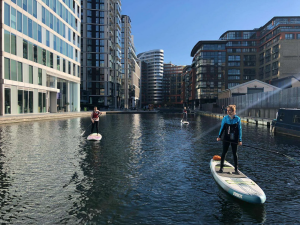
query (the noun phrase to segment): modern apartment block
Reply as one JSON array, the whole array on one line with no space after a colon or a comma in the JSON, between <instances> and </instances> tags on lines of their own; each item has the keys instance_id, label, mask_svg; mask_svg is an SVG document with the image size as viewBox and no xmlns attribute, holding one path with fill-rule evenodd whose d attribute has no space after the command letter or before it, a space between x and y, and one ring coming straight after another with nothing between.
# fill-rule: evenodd
<instances>
[{"instance_id":1,"label":"modern apartment block","mask_svg":"<svg viewBox=\"0 0 300 225\"><path fill-rule=\"evenodd\" d=\"M274 83L282 78L293 77L299 78L300 64L300 17L274 17L260 28L251 30L229 30L222 34L219 40L205 41L198 42L194 47L191 53L193 60L192 66L196 71L196 77L197 81L196 88L196 99L204 103L216 99L216 93L254 79L258 79L268 83ZM213 75L211 70L218 72Z\"/></svg>"},{"instance_id":2,"label":"modern apartment block","mask_svg":"<svg viewBox=\"0 0 300 225\"><path fill-rule=\"evenodd\" d=\"M137 56L141 61L141 66L142 74L141 72L142 80L142 105L152 104L159 105L163 103L163 80L164 58L164 51L160 49L155 49L157 50L153 50L141 53Z\"/></svg>"},{"instance_id":3,"label":"modern apartment block","mask_svg":"<svg viewBox=\"0 0 300 225\"><path fill-rule=\"evenodd\" d=\"M195 69L191 69L193 68L189 65L183 68L182 77L182 79L181 104L183 104L183 106L189 107L194 109L195 105L196 105L195 98L195 90L196 82Z\"/></svg>"},{"instance_id":4,"label":"modern apartment block","mask_svg":"<svg viewBox=\"0 0 300 225\"><path fill-rule=\"evenodd\" d=\"M11 114L36 113L64 111L80 111L80 105L80 19L79 15L80 9L80 2L75 0L0 0L1 21L0 50L1 55L0 72L1 76L0 89L0 115Z\"/></svg>"},{"instance_id":5,"label":"modern apartment block","mask_svg":"<svg viewBox=\"0 0 300 225\"><path fill-rule=\"evenodd\" d=\"M225 79L226 47L226 41L199 41L193 49L191 55L194 56L193 62L191 66L195 71L196 75L195 99L194 100L197 104L201 104L209 102L215 102L218 96L218 92L225 90Z\"/></svg>"},{"instance_id":6,"label":"modern apartment block","mask_svg":"<svg viewBox=\"0 0 300 225\"><path fill-rule=\"evenodd\" d=\"M163 104L169 106L178 107L182 107L181 92L182 94L182 75L184 66L178 66L171 63L166 63L164 64L163 83L163 90L164 96Z\"/></svg>"},{"instance_id":7,"label":"modern apartment block","mask_svg":"<svg viewBox=\"0 0 300 225\"><path fill-rule=\"evenodd\" d=\"M131 21L129 16L122 15L121 19L122 25L122 61L121 59L122 65L122 75L121 79L122 83L121 88L121 107L124 107L125 109L137 107L140 105L140 82L141 72L138 59L136 55L136 51L134 45L134 40L131 34Z\"/></svg>"},{"instance_id":8,"label":"modern apartment block","mask_svg":"<svg viewBox=\"0 0 300 225\"><path fill-rule=\"evenodd\" d=\"M81 68L82 66L81 75L81 106L91 109L95 106L102 107L111 107L116 108L120 106L121 99L120 97L121 75L121 0L85 0L80 2L82 3L81 17L82 22L81 29L81 35L82 39L81 44Z\"/></svg>"}]
</instances>

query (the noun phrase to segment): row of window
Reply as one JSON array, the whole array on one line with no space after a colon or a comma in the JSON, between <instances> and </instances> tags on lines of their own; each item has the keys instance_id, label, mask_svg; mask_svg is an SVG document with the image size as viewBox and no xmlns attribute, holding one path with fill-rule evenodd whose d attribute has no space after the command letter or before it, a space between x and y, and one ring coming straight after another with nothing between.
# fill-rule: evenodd
<instances>
[{"instance_id":1,"label":"row of window","mask_svg":"<svg viewBox=\"0 0 300 225\"><path fill-rule=\"evenodd\" d=\"M242 48L244 49L238 48L229 48L228 47L227 52L231 53L235 53L248 52L255 52L257 51L256 48Z\"/></svg>"},{"instance_id":2,"label":"row of window","mask_svg":"<svg viewBox=\"0 0 300 225\"><path fill-rule=\"evenodd\" d=\"M44 3L49 7L56 13L58 14L55 15L53 14L43 7L40 3L35 0L22 0L24 1L20 0L15 0L11 2L13 2L33 16L41 21L40 17L41 18L43 18L43 23L47 25L49 27L50 22L49 22L49 18L51 19L60 20L58 19L60 18L55 16L58 15L65 21L70 25L77 31L78 31L77 25L77 20L69 10L62 4L61 4L59 0L43 0ZM48 24L45 23L46 19L44 18L48 18ZM74 6L77 3L73 2Z\"/></svg>"},{"instance_id":3,"label":"row of window","mask_svg":"<svg viewBox=\"0 0 300 225\"><path fill-rule=\"evenodd\" d=\"M11 33L11 35L8 31L4 30L4 51L32 61L48 67L53 68L53 63L54 57L53 53L38 46L28 41L23 39L23 46L18 46L16 39L17 39L17 36ZM80 71L80 67L78 64L76 68L76 64L73 63L62 58L63 66L62 72L67 72L66 68L67 68L68 65L68 73L71 74L71 67L73 64L73 75L76 76L76 69L77 69L77 75L79 78ZM57 70L61 71L60 66L60 56L57 56ZM23 56L17 54L17 48L21 48L23 51Z\"/></svg>"},{"instance_id":4,"label":"row of window","mask_svg":"<svg viewBox=\"0 0 300 225\"><path fill-rule=\"evenodd\" d=\"M9 12L11 8L11 14L5 13L4 21L6 25L21 32L26 35L43 44L48 46L70 58L79 61L78 57L78 53L77 49L75 49L70 45L63 40L47 30L26 16L20 12L16 10L5 3L5 12ZM79 41L79 36L78 39Z\"/></svg>"},{"instance_id":5,"label":"row of window","mask_svg":"<svg viewBox=\"0 0 300 225\"><path fill-rule=\"evenodd\" d=\"M285 34L285 39L300 39L300 34L296 34L290 33L292 34Z\"/></svg>"},{"instance_id":6,"label":"row of window","mask_svg":"<svg viewBox=\"0 0 300 225\"><path fill-rule=\"evenodd\" d=\"M23 74L24 68L22 67L28 66L28 83L32 84L34 83L33 72L33 66L21 63L12 59L6 58L4 58L4 78L8 80L18 81L20 82L24 82L24 78ZM42 69L38 68L38 81L37 83L38 85L42 85Z\"/></svg>"}]
</instances>

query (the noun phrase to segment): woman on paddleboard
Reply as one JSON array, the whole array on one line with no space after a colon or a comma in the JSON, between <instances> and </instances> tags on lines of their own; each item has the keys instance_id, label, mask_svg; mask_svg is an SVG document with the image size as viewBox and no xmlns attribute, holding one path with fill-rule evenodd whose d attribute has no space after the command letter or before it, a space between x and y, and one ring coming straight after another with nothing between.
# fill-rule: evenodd
<instances>
[{"instance_id":1,"label":"woman on paddleboard","mask_svg":"<svg viewBox=\"0 0 300 225\"><path fill-rule=\"evenodd\" d=\"M187 119L187 110L185 106L183 112L183 117L182 121L186 121Z\"/></svg>"},{"instance_id":2,"label":"woman on paddleboard","mask_svg":"<svg viewBox=\"0 0 300 225\"><path fill-rule=\"evenodd\" d=\"M221 163L219 172L222 173L223 171L224 161L226 157L226 155L230 145L231 145L233 155L234 159L235 171L236 174L239 174L238 167L238 166L237 146L242 144L242 133L241 122L240 118L236 115L236 106L234 105L230 105L228 106L227 107L227 113L228 115L223 118L217 141L221 141L221 137L224 131L223 146L223 150L221 158Z\"/></svg>"},{"instance_id":3,"label":"woman on paddleboard","mask_svg":"<svg viewBox=\"0 0 300 225\"><path fill-rule=\"evenodd\" d=\"M93 133L94 127L95 126L96 126L97 134L99 134L98 124L99 122L99 117L102 113L98 110L97 111L97 107L94 107L94 111L92 112L91 117L92 124L91 133Z\"/></svg>"}]
</instances>

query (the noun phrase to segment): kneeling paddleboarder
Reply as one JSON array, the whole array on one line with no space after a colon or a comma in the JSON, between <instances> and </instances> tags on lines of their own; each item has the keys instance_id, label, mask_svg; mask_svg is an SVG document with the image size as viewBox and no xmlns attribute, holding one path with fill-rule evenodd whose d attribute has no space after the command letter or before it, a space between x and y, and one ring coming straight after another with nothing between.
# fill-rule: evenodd
<instances>
[{"instance_id":1,"label":"kneeling paddleboarder","mask_svg":"<svg viewBox=\"0 0 300 225\"><path fill-rule=\"evenodd\" d=\"M223 171L224 163L229 146L231 145L233 155L234 159L235 171L236 174L239 174L238 167L237 145L242 145L242 133L241 122L240 118L236 115L236 106L234 105L230 105L228 106L227 107L227 113L228 115L223 118L217 141L221 141L221 136L224 131L223 146L223 150L221 158L221 163L219 172L222 173Z\"/></svg>"}]
</instances>

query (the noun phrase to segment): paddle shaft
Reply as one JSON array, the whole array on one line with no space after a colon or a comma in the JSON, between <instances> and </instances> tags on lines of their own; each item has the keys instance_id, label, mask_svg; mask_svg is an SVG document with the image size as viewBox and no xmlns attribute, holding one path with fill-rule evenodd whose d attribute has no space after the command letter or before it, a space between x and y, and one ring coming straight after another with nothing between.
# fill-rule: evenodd
<instances>
[{"instance_id":1,"label":"paddle shaft","mask_svg":"<svg viewBox=\"0 0 300 225\"><path fill-rule=\"evenodd\" d=\"M92 122L81 135L82 136L86 131L92 124Z\"/></svg>"},{"instance_id":2,"label":"paddle shaft","mask_svg":"<svg viewBox=\"0 0 300 225\"><path fill-rule=\"evenodd\" d=\"M300 162L297 160L285 154L275 151L262 148L255 147L243 144L241 145L249 148L258 149L256 150L261 150L274 153L280 155L284 156L290 159L291 160L295 161L296 163L300 164ZM224 140L221 141L228 142L233 144L237 144L237 143Z\"/></svg>"}]
</instances>

